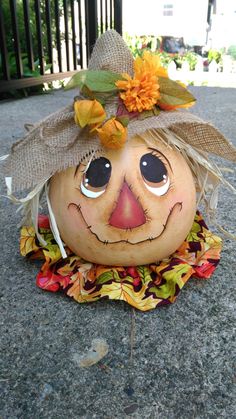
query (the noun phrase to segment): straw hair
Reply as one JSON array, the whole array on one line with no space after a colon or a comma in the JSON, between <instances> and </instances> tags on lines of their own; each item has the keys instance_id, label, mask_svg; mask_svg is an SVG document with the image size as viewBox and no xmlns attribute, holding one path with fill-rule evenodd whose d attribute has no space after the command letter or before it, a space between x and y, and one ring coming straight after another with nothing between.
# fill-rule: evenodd
<instances>
[{"instance_id":1,"label":"straw hair","mask_svg":"<svg viewBox=\"0 0 236 419\"><path fill-rule=\"evenodd\" d=\"M12 191L17 191L32 187L49 178L57 172L76 165L85 160L96 157L104 150L98 138L90 135L86 127L82 129L75 124L73 104L51 115L34 126L23 139L14 144L8 157L3 163L6 176L12 177ZM128 140L135 135L141 134L150 129L168 129L190 146L197 150L211 153L236 162L236 150L230 142L213 126L188 112L182 111L161 111L159 115L140 120L131 120L128 126ZM133 74L133 58L126 44L117 32L111 30L102 35L100 39L96 42L89 66L89 70L108 70L119 73ZM117 98L105 107L107 116L114 115L117 104Z\"/></svg>"}]
</instances>

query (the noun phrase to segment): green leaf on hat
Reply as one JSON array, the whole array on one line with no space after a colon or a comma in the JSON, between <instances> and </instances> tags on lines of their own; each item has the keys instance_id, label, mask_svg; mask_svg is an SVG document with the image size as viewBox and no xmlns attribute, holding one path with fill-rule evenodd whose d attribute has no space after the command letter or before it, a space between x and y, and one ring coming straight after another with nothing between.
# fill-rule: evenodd
<instances>
[{"instance_id":1,"label":"green leaf on hat","mask_svg":"<svg viewBox=\"0 0 236 419\"><path fill-rule=\"evenodd\" d=\"M104 105L108 102L112 100L110 99L115 96L117 92L116 91L113 91L109 92L93 92L93 98L100 102L103 106Z\"/></svg>"},{"instance_id":2,"label":"green leaf on hat","mask_svg":"<svg viewBox=\"0 0 236 419\"><path fill-rule=\"evenodd\" d=\"M117 87L115 86L115 82L124 78L119 74L104 70L95 71L87 70L82 70L74 75L67 84L65 88L67 90L78 87L82 90L85 86L93 92L101 92L106 93L104 92L118 91Z\"/></svg>"},{"instance_id":3,"label":"green leaf on hat","mask_svg":"<svg viewBox=\"0 0 236 419\"><path fill-rule=\"evenodd\" d=\"M88 98L88 99L92 100L96 99L99 102L104 106L106 103L108 101L114 96L116 95L116 92L108 92L104 93L100 92L93 92L85 86L82 87L81 92L84 98ZM78 96L77 100L81 100L81 97Z\"/></svg>"},{"instance_id":4,"label":"green leaf on hat","mask_svg":"<svg viewBox=\"0 0 236 419\"><path fill-rule=\"evenodd\" d=\"M117 119L115 120L117 120L125 127L127 127L129 123L130 120L128 116L119 116L115 118Z\"/></svg>"},{"instance_id":5,"label":"green leaf on hat","mask_svg":"<svg viewBox=\"0 0 236 419\"><path fill-rule=\"evenodd\" d=\"M196 101L195 97L184 87L178 83L168 78L162 77L158 77L158 82L160 87L161 99L160 101L165 104L173 106L188 104L188 103Z\"/></svg>"},{"instance_id":6,"label":"green leaf on hat","mask_svg":"<svg viewBox=\"0 0 236 419\"><path fill-rule=\"evenodd\" d=\"M147 110L139 113L138 118L140 120L141 120L154 116L158 116L160 113L160 109L156 106L154 106L151 110Z\"/></svg>"}]
</instances>

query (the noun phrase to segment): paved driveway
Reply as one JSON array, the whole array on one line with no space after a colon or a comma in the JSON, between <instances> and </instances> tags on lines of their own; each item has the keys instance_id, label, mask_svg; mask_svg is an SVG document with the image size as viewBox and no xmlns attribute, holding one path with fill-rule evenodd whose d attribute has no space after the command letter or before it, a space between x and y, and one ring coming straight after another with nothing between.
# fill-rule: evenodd
<instances>
[{"instance_id":1,"label":"paved driveway","mask_svg":"<svg viewBox=\"0 0 236 419\"><path fill-rule=\"evenodd\" d=\"M27 261L20 257L18 249L18 231L16 227L19 217L12 205L5 200L1 200L1 287L0 291L1 311L1 377L0 418L5 419L42 419L95 418L108 419L129 417L134 418L183 419L235 418L236 405L235 390L236 379L235 372L235 302L236 243L226 238L221 263L210 281L191 280L185 287L174 305L144 313L135 311L122 302L102 302L80 305L64 295L44 292L35 287L35 277L39 267L35 263ZM0 155L6 154L11 143L22 135L24 122L34 122L67 104L73 93L57 91L50 94L2 103L0 107ZM236 144L236 89L191 87L199 102L192 112L214 123ZM109 354L99 363L87 369L79 367L78 359L91 345L92 338L104 338L109 346ZM236 232L236 201L232 194L223 189L220 198L220 213L219 222L230 231ZM227 179L236 186L236 175L226 171ZM220 166L233 168L233 163L220 162ZM131 342L133 338L133 352L131 358Z\"/></svg>"}]
</instances>

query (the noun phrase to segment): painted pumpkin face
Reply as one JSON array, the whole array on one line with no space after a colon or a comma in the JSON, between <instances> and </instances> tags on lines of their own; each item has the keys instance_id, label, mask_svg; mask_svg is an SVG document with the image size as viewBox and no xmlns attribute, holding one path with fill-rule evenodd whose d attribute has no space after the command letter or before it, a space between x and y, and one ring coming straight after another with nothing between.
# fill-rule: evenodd
<instances>
[{"instance_id":1,"label":"painted pumpkin face","mask_svg":"<svg viewBox=\"0 0 236 419\"><path fill-rule=\"evenodd\" d=\"M161 142L156 142L155 146L151 147L134 136L122 150L108 150L105 154L91 162L88 166L81 164L77 167L72 167L53 176L50 183L50 200L62 239L72 251L86 260L97 264L130 266L153 263L171 255L183 242L191 228L196 210L196 195L194 182L192 174L184 158L178 151L166 146Z\"/></svg>"}]
</instances>

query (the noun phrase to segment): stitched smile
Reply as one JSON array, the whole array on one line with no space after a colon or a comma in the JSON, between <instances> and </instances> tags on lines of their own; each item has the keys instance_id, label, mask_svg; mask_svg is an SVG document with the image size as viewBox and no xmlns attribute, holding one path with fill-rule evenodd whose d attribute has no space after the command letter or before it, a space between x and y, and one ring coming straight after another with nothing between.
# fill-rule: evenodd
<instances>
[{"instance_id":1,"label":"stitched smile","mask_svg":"<svg viewBox=\"0 0 236 419\"><path fill-rule=\"evenodd\" d=\"M85 218L82 212L81 207L79 204L71 203L68 205L68 209L73 206L77 210L84 222L87 227L90 231L93 236L95 236L98 241L106 245L110 244L127 243L125 244L136 245L141 243L150 242L151 242L161 237L162 235L165 231L169 224L171 217L172 219L173 212L177 212L179 208L179 213L182 209L182 202L176 202L172 208L170 210L165 223L163 224L163 228L160 234L157 235L153 237L149 237L143 240L136 242L134 242L124 239L116 241L101 240L99 236L92 230L92 226L87 223Z\"/></svg>"}]
</instances>

